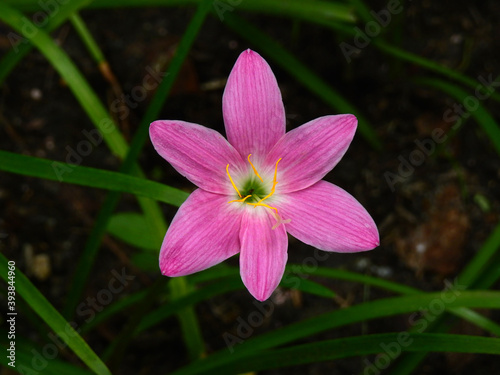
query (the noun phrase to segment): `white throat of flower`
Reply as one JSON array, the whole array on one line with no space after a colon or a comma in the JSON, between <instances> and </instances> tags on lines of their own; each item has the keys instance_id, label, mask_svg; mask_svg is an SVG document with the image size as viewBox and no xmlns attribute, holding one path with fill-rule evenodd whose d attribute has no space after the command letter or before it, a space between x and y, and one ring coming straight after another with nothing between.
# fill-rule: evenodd
<instances>
[{"instance_id":1,"label":"white throat of flower","mask_svg":"<svg viewBox=\"0 0 500 375\"><path fill-rule=\"evenodd\" d=\"M233 203L238 202L253 206L255 208L259 206L267 208L273 211L273 216L276 218L277 222L272 228L274 230L281 224L289 223L291 219L283 220L278 213L278 209L263 202L275 194L276 185L278 184L277 177L278 164L282 158L278 159L275 165L272 187L269 193L262 197L266 192L264 185L264 181L253 164L250 159L251 155L250 153L247 159L255 175L260 180L260 184L254 177L246 182L240 191L236 185L229 172L229 163L226 167L226 172L233 187L240 199L232 200L227 203Z\"/></svg>"}]
</instances>

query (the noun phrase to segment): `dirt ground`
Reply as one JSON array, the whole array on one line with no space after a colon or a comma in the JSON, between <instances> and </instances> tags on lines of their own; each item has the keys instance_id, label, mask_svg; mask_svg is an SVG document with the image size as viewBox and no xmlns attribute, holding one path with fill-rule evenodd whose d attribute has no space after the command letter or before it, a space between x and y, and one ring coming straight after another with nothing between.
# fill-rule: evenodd
<instances>
[{"instance_id":1,"label":"dirt ground","mask_svg":"<svg viewBox=\"0 0 500 375\"><path fill-rule=\"evenodd\" d=\"M500 162L491 142L472 117L455 131L448 115L457 103L444 94L419 84L420 77L435 75L414 64L401 62L369 45L347 63L339 46L340 36L325 28L280 17L240 13L278 41L358 108L369 120L383 144L383 150L375 151L358 133L344 158L326 178L351 193L367 208L379 226L382 246L370 252L350 255L332 254L319 265L357 271L427 290L442 290L478 251L500 218ZM0 172L0 250L23 270L58 309L62 309L68 285L105 195L103 191ZM38 51L33 51L20 63L0 89L0 149L64 162L93 126L61 78ZM478 80L500 74L498 24L500 17L500 3L491 0L480 2L408 2L387 39L420 56L436 61ZM141 83L149 67L166 66L192 14L194 9L142 9L82 11L83 17L103 51L125 94ZM217 17L209 17L203 27L160 118L197 122L223 132L221 100L225 80L241 50L254 47L227 28ZM333 301L284 289L277 290L279 304L270 320L255 331L254 335L344 306L390 295L386 292L346 282L312 278L333 289L340 297ZM135 340L115 373L126 374L167 373L187 363L186 351L180 344L179 324L173 317ZM132 103L126 116L112 110L118 97L105 79L70 25L66 24L52 35L71 56L100 97L114 114L127 138L133 135L152 95ZM246 290L221 295L196 307L209 353L225 346L222 334L235 329L237 316L246 316L255 308ZM161 274L142 271L129 262L137 250L108 235L100 251L86 293L92 297L107 280L111 269L125 266L139 276L137 283L125 291L124 295L152 283ZM319 116L337 113L267 58L279 82L287 112L288 130ZM432 354L418 370L417 374L492 374L500 361L494 356ZM148 142L139 161L149 177L190 192L194 187L158 156ZM408 316L398 316L323 333L301 342L379 332L403 331L409 328ZM359 358L300 366L291 369L263 371L262 374L357 374L363 370L363 359ZM127 317L120 316L85 337L98 354L119 334ZM120 163L102 143L82 160L82 165L117 171ZM314 249L291 238L289 249L290 262L300 264ZM124 195L118 211L138 210L134 197ZM7 27L0 24L0 51L8 51ZM456 333L485 334L463 323L453 329ZM500 107L490 100L483 103L497 120ZM431 141L439 128L448 139L444 144ZM162 204L167 221L172 219L176 209ZM420 161L415 150L430 150L433 143L434 149ZM387 5L379 0L370 6L376 12ZM493 311L488 317L499 321L500 315ZM71 360L72 354L65 353L63 358ZM400 175L397 181L387 176Z\"/></svg>"}]
</instances>

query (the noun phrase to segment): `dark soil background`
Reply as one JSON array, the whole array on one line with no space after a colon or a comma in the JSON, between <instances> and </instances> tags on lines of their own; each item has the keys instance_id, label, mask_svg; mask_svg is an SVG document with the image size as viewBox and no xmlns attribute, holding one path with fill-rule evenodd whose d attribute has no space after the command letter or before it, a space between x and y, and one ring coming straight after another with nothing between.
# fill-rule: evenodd
<instances>
[{"instance_id":1,"label":"dark soil background","mask_svg":"<svg viewBox=\"0 0 500 375\"><path fill-rule=\"evenodd\" d=\"M326 28L279 17L239 13L271 35L351 102L369 119L383 143L383 151L374 151L358 132L345 157L326 178L350 192L367 208L379 226L382 246L370 252L350 255L331 254L320 266L342 268L373 275L427 290L444 290L446 279L451 281L478 251L500 218L500 161L490 141L473 119L466 121L454 135L444 115L456 103L446 95L418 84L419 77L434 75L418 66L401 62L369 45L347 63L338 45L343 40L352 44L352 39L343 39ZM73 272L105 196L103 191L0 172L0 250L29 276L56 308L61 311ZM93 126L62 80L42 55L34 50L20 63L0 89L0 149L65 162L70 148L75 149ZM475 78L499 75L499 35L500 3L494 0L479 2L431 1L409 2L384 36L391 41L399 40L403 48ZM193 8L136 9L85 11L81 13L107 58L125 94L141 83L149 67L166 67L193 13ZM196 122L223 132L221 101L225 80L241 50L254 47L229 30L217 17L208 17L160 117ZM352 283L312 278L334 290L339 296L333 301L281 288L274 294L275 311L253 335L362 301L386 297L389 293ZM188 362L186 351L181 342L178 323L173 317L135 340L113 373L120 374L168 373ZM196 306L208 353L225 347L223 333L236 333L238 317L246 318L255 308L252 297L244 290L212 299ZM85 294L93 297L109 280L111 270L124 267L138 278L119 297L150 284L161 274L139 270L129 259L137 250L108 235L102 246ZM336 112L299 84L265 55L279 82L287 112L288 130L312 119ZM52 35L72 57L111 112L118 95L103 77L71 26L66 24ZM499 357L476 355L431 354L415 374L494 374L500 363ZM395 184L393 192L386 179L387 172L397 174L402 159L408 161L412 151L418 149L414 140L430 139L435 128L442 128L451 140L430 155L403 181ZM301 342L381 332L398 332L410 329L409 316L399 316L326 332ZM150 178L189 191L194 187L158 156L148 142L139 161ZM267 374L361 374L366 362L359 358L261 372ZM101 353L123 328L129 316L121 315L85 337L97 353ZM120 164L103 143L82 159L82 165L117 171ZM114 111L123 132L130 138L147 107L149 96L122 118ZM289 262L300 264L315 250L290 238ZM124 195L119 211L138 210L134 197ZM0 25L0 49L4 52L10 48L6 26ZM463 323L453 328L455 333L485 334L478 329ZM17 328L43 346L44 338L36 336L28 323ZM498 120L498 105L489 101L483 103ZM175 208L162 205L167 221L175 215ZM375 12L387 6L384 1L371 2L370 6ZM71 352L63 352L60 358L73 361ZM488 313L489 318L500 321L498 312Z\"/></svg>"}]
</instances>

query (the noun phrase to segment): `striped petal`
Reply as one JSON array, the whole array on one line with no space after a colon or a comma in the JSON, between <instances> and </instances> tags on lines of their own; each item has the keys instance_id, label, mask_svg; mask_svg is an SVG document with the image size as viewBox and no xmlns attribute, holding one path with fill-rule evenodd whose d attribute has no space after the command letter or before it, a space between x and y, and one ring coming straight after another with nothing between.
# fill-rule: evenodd
<instances>
[{"instance_id":1,"label":"striped petal","mask_svg":"<svg viewBox=\"0 0 500 375\"><path fill-rule=\"evenodd\" d=\"M229 141L239 152L244 159L250 154L254 154L254 161L264 157L274 145L285 133L286 128L285 113L280 91L275 77L266 61L254 51L246 50L240 55L231 72L223 95L223 114L227 137Z\"/></svg>"},{"instance_id":2,"label":"striped petal","mask_svg":"<svg viewBox=\"0 0 500 375\"><path fill-rule=\"evenodd\" d=\"M282 224L275 229L272 228L276 221L271 215L270 210L266 209L252 209L244 210L240 234L241 249L240 258L240 272L244 284L252 295L258 300L263 301L269 298L278 285L284 273L287 257L287 250L288 240L285 228Z\"/></svg>"},{"instance_id":3,"label":"striped petal","mask_svg":"<svg viewBox=\"0 0 500 375\"><path fill-rule=\"evenodd\" d=\"M321 250L339 252L354 252L370 250L379 245L379 236L377 228L372 218L362 205L353 197L341 188L325 181L321 181L305 189L284 195L279 205L279 209L283 219L292 219L289 223L285 224L287 232L303 242Z\"/></svg>"},{"instance_id":4,"label":"striped petal","mask_svg":"<svg viewBox=\"0 0 500 375\"><path fill-rule=\"evenodd\" d=\"M166 233L160 252L160 269L164 275L173 277L187 275L211 267L238 253L240 248L239 233L241 218L241 210L235 210L233 205L228 204L228 196L210 193L198 188L188 198L179 209Z\"/></svg>"},{"instance_id":5,"label":"striped petal","mask_svg":"<svg viewBox=\"0 0 500 375\"><path fill-rule=\"evenodd\" d=\"M248 168L237 152L219 132L196 124L180 121L159 120L154 122L150 126L150 134L151 140L157 152L165 159L182 175L199 187L210 192L225 194L229 194L233 191L226 172L227 163L231 165L231 169L235 176Z\"/></svg>"},{"instance_id":6,"label":"striped petal","mask_svg":"<svg viewBox=\"0 0 500 375\"><path fill-rule=\"evenodd\" d=\"M357 118L352 115L335 115L317 118L289 132L276 144L267 157L265 164L271 167L280 157L281 159L278 170L278 188L280 192L292 192L308 187L322 179L325 175L335 167L347 150L353 138L357 125Z\"/></svg>"}]
</instances>

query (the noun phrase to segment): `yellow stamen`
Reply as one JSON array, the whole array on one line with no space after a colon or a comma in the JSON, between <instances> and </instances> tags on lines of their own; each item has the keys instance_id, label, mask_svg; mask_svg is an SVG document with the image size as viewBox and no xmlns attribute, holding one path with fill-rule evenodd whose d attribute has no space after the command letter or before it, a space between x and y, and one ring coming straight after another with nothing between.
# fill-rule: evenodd
<instances>
[{"instance_id":1,"label":"yellow stamen","mask_svg":"<svg viewBox=\"0 0 500 375\"><path fill-rule=\"evenodd\" d=\"M252 203L244 202L253 195L248 195L243 197L236 186L228 170L230 164L227 164L226 169L227 174L233 187L238 194L241 199L232 200L227 203L240 202L245 203L251 205L255 207L260 206L268 208L275 211L275 214L274 214L278 221L273 228L274 230L280 224L289 222L289 219L284 221L281 220L278 214L278 208L270 206L262 202L270 197L275 193L275 189L278 182L277 179L277 173L278 163L283 159L281 158L276 162L272 188L270 193L268 195L261 199L257 196L253 197L260 200L256 203ZM263 180L250 160L251 154L248 155L248 160L253 170L257 177L263 182Z\"/></svg>"},{"instance_id":2,"label":"yellow stamen","mask_svg":"<svg viewBox=\"0 0 500 375\"><path fill-rule=\"evenodd\" d=\"M240 202L246 202L244 201L253 195L247 195L247 196L241 199L237 200L232 200L227 203Z\"/></svg>"},{"instance_id":3,"label":"yellow stamen","mask_svg":"<svg viewBox=\"0 0 500 375\"><path fill-rule=\"evenodd\" d=\"M272 207L268 205L263 203L258 202L256 203L248 203L246 204L251 205L255 207L260 206L266 207L270 209L275 210L276 214L278 211L279 210L275 207Z\"/></svg>"},{"instance_id":4,"label":"yellow stamen","mask_svg":"<svg viewBox=\"0 0 500 375\"><path fill-rule=\"evenodd\" d=\"M230 174L229 173L229 169L228 171L229 165L230 164L227 164L226 169L227 174L233 187L238 194L240 198L243 198L235 184Z\"/></svg>"},{"instance_id":5,"label":"yellow stamen","mask_svg":"<svg viewBox=\"0 0 500 375\"><path fill-rule=\"evenodd\" d=\"M276 179L277 177L277 168L278 164L281 159L281 157L276 163L275 167L275 171L273 179L273 185L270 193L265 197L261 199L258 203L260 203L268 198L274 194L275 190L275 188L277 184L278 183Z\"/></svg>"},{"instance_id":6,"label":"yellow stamen","mask_svg":"<svg viewBox=\"0 0 500 375\"><path fill-rule=\"evenodd\" d=\"M254 172L261 181L262 183L263 181L263 180L252 163L250 160L250 158L251 154L248 155L248 160Z\"/></svg>"}]
</instances>

